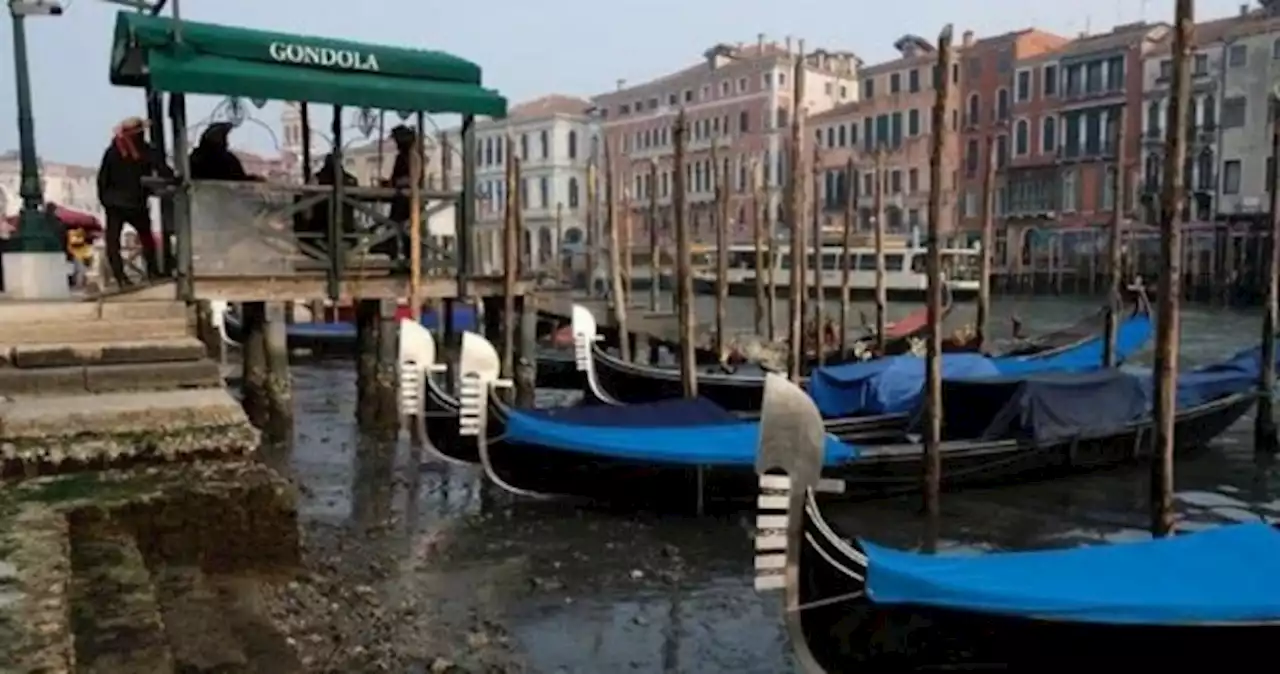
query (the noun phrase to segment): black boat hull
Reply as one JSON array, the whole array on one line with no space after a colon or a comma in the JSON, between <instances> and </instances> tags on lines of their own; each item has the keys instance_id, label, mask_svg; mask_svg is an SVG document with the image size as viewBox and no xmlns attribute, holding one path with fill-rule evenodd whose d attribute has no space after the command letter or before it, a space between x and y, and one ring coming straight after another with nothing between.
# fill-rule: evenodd
<instances>
[{"instance_id":1,"label":"black boat hull","mask_svg":"<svg viewBox=\"0 0 1280 674\"><path fill-rule=\"evenodd\" d=\"M704 500L736 502L755 497L756 478L753 465L725 467L627 461L547 447L514 443L502 436L506 409L494 403L489 415L488 467L499 480L523 490L626 504L690 503L701 494ZM942 454L944 487L949 489L1043 479L1122 465L1146 458L1152 425L1147 421L1103 437L1038 445L1008 441L943 443ZM870 498L918 490L923 450L921 444L868 446L861 458L823 470L823 476L844 481L846 498ZM1182 453L1204 447L1244 415L1253 405L1254 395L1239 394L1183 411L1176 421L1177 450ZM850 444L869 444L900 432L903 422L886 418L848 421L842 431L826 425L826 430Z\"/></svg>"}]
</instances>

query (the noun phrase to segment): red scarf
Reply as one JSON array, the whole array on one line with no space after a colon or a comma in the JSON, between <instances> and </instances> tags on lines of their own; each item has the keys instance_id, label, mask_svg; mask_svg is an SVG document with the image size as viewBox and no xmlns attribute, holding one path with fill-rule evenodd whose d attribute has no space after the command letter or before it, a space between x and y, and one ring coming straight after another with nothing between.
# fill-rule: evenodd
<instances>
[{"instance_id":1,"label":"red scarf","mask_svg":"<svg viewBox=\"0 0 1280 674\"><path fill-rule=\"evenodd\" d=\"M139 161L142 157L141 153L137 146L137 135L126 131L121 131L116 133L113 142L118 152L125 158L132 161Z\"/></svg>"}]
</instances>

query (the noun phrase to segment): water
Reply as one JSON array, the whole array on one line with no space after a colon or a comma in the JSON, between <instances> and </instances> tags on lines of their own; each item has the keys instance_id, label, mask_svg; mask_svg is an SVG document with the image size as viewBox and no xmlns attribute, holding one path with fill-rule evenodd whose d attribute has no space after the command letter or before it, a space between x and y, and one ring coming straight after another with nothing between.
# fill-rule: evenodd
<instances>
[{"instance_id":1,"label":"water","mask_svg":"<svg viewBox=\"0 0 1280 674\"><path fill-rule=\"evenodd\" d=\"M518 501L493 492L472 469L429 465L422 468L405 447L363 451L352 427L354 376L349 364L296 369L299 436L292 452L279 458L303 489L301 513L312 541L327 540L348 555L373 555L388 572L375 585L392 596L429 583L438 602L432 628L452 639L446 659L460 663L485 650L501 650L506 671L589 673L626 671L770 674L793 671L776 596L757 597L751 589L751 512L705 518L585 511L561 504ZM1047 547L1142 537L1147 525L1147 469L1135 467L1044 483L943 495L942 547L979 550ZM1250 449L1251 418L1245 418L1209 453L1177 463L1179 525L1185 529L1260 518L1280 518L1280 481L1273 467L1256 461ZM1204 363L1257 343L1261 315L1195 307L1184 310L1183 367ZM831 517L848 529L890 545L910 547L919 543L918 497L906 497L832 507ZM1000 301L995 308L997 337L1015 312L1031 330L1066 326L1097 307L1096 301L1037 299ZM750 301L733 306L729 316L751 318ZM544 404L564 403L564 394L544 393ZM430 671L431 658L426 654L412 671ZM711 316L708 300L698 310Z\"/></svg>"}]
</instances>

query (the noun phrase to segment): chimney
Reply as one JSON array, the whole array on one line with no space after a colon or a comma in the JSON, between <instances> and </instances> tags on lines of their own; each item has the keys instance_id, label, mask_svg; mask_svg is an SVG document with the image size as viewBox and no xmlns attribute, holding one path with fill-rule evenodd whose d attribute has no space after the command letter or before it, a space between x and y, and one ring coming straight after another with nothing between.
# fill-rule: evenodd
<instances>
[{"instance_id":1,"label":"chimney","mask_svg":"<svg viewBox=\"0 0 1280 674\"><path fill-rule=\"evenodd\" d=\"M965 30L962 35L962 47L971 47L974 42L974 32L971 30Z\"/></svg>"},{"instance_id":2,"label":"chimney","mask_svg":"<svg viewBox=\"0 0 1280 674\"><path fill-rule=\"evenodd\" d=\"M766 35L762 32L757 34L757 49L759 53L756 55L763 55L765 46L765 41Z\"/></svg>"},{"instance_id":3,"label":"chimney","mask_svg":"<svg viewBox=\"0 0 1280 674\"><path fill-rule=\"evenodd\" d=\"M619 92L625 88L627 80L621 78L616 80L616 88Z\"/></svg>"},{"instance_id":4,"label":"chimney","mask_svg":"<svg viewBox=\"0 0 1280 674\"><path fill-rule=\"evenodd\" d=\"M1249 13L1249 5L1245 4L1241 4L1239 7L1241 17L1247 16Z\"/></svg>"}]
</instances>

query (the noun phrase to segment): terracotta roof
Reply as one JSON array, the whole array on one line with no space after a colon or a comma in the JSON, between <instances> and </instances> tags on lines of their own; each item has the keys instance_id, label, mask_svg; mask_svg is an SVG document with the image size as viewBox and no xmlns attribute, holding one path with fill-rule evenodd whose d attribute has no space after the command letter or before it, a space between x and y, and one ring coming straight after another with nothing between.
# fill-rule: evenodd
<instances>
[{"instance_id":1,"label":"terracotta roof","mask_svg":"<svg viewBox=\"0 0 1280 674\"><path fill-rule=\"evenodd\" d=\"M1245 15L1237 15L1196 24L1193 33L1193 41L1195 45L1206 45L1225 41L1238 39L1252 35L1280 31L1280 17L1272 15L1264 10L1255 10ZM1170 30L1151 53L1152 55L1169 54L1172 48L1173 31Z\"/></svg>"},{"instance_id":2,"label":"terracotta roof","mask_svg":"<svg viewBox=\"0 0 1280 674\"><path fill-rule=\"evenodd\" d=\"M1056 59L1124 48L1142 40L1158 40L1164 37L1170 27L1168 23L1135 22L1118 26L1106 33L1081 37L1043 55Z\"/></svg>"},{"instance_id":3,"label":"terracotta roof","mask_svg":"<svg viewBox=\"0 0 1280 674\"><path fill-rule=\"evenodd\" d=\"M591 105L586 99L557 94L550 94L515 106L510 109L508 115L509 119L546 117L559 114L572 115L583 115Z\"/></svg>"}]
</instances>

